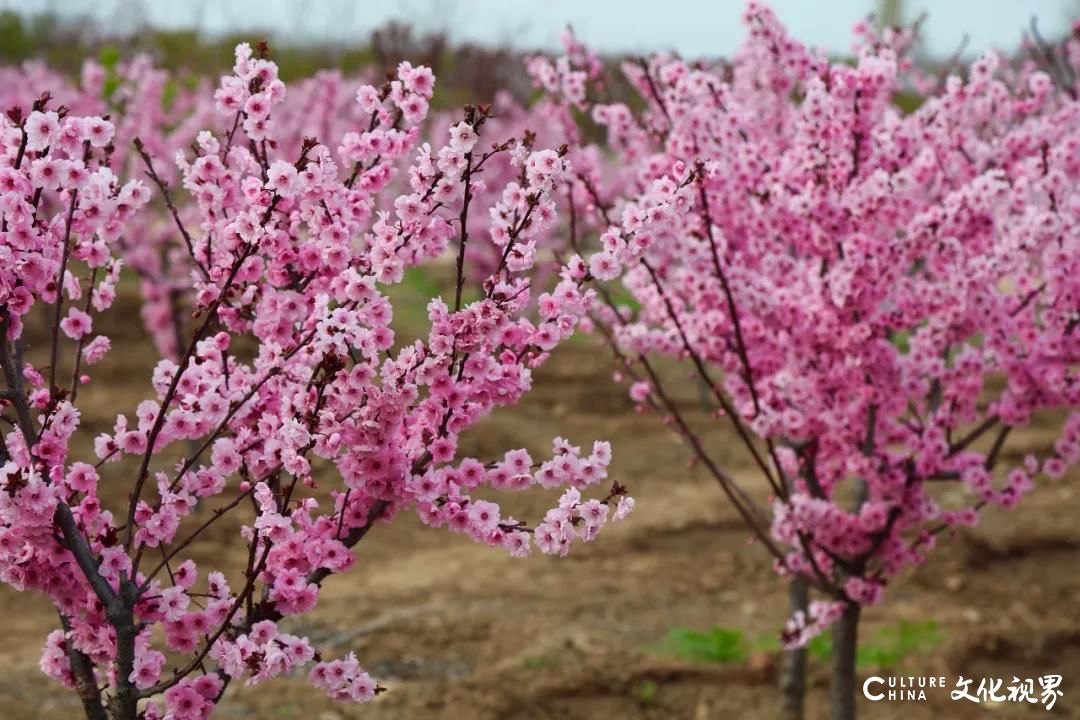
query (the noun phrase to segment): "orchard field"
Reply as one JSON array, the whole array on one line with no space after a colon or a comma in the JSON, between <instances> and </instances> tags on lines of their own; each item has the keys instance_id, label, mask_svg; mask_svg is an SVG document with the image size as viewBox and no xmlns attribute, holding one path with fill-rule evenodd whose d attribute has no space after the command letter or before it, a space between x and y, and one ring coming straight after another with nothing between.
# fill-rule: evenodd
<instances>
[{"instance_id":1,"label":"orchard field","mask_svg":"<svg viewBox=\"0 0 1080 720\"><path fill-rule=\"evenodd\" d=\"M635 411L632 402L611 381L607 358L587 340L561 349L538 376L536 389L522 405L494 414L469 452L479 455L562 431L574 438L610 437L616 454L612 472L635 490L639 503L632 522L614 529L604 541L565 559L531 558L528 566L462 539L443 539L414 520L371 534L358 560L372 567L364 577L343 577L330 584L317 611L296 625L331 648L356 648L391 691L374 704L345 708L315 696L300 677L236 693L219 711L225 718L370 718L393 720L427 717L454 720L592 718L772 718L779 653L766 649L720 663L687 658L662 643L673 629L743 628L752 637L778 635L786 609L783 584L761 561L762 553L706 474L688 467L689 453L671 432ZM1016 512L994 512L896 585L894 602L867 614L869 633L907 621L937 621L941 643L904 658L896 673L998 678L1017 673L1080 675L1080 630L1074 609L1080 584L1075 567L1080 538L1074 472L1066 479L1040 486ZM78 700L58 689L37 667L42 637L53 627L55 614L6 587L0 595L6 633L0 701L12 719L61 720L77 715ZM1080 717L1080 706L1067 694L1053 715L1038 705L1023 713L930 696L929 701L862 706L868 718ZM88 393L94 428L112 424L106 409L118 393L140 394L123 379L145 374L151 343L138 325L124 323L113 334L141 350L102 360L103 383ZM809 718L824 714L827 664L819 658L810 672ZM709 435L738 472L750 472L728 431ZM223 527L199 552L210 558L236 542L234 529ZM1025 432L1017 453L1042 447L1053 433L1039 426ZM514 497L522 511L544 509L544 496ZM698 394L689 391L678 400L692 413L701 413Z\"/></svg>"},{"instance_id":2,"label":"orchard field","mask_svg":"<svg viewBox=\"0 0 1080 720\"><path fill-rule=\"evenodd\" d=\"M769 7L752 0L742 14L744 41L728 58L600 56L568 28L555 55L458 48L394 25L365 48L306 49L229 37L214 44L183 33L90 47L76 28L0 23L0 298L0 718L103 720L517 718L1080 718L1080 623L1076 615L1080 444L1080 22L1062 37L1044 37L1033 21L1015 49L932 60L922 51L922 24L856 23L850 56L836 57L801 42Z\"/></svg>"}]
</instances>

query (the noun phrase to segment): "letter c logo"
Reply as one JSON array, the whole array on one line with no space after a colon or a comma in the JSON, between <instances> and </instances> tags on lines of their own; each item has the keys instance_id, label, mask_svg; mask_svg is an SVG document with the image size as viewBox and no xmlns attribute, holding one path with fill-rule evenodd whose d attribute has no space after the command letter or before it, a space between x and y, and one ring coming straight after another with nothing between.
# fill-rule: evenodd
<instances>
[{"instance_id":1,"label":"letter c logo","mask_svg":"<svg viewBox=\"0 0 1080 720\"><path fill-rule=\"evenodd\" d=\"M870 686L872 683L883 684L884 682L883 678L875 676L870 676L863 684L862 690L864 696L871 701L878 701L884 698L884 693L870 694Z\"/></svg>"}]
</instances>

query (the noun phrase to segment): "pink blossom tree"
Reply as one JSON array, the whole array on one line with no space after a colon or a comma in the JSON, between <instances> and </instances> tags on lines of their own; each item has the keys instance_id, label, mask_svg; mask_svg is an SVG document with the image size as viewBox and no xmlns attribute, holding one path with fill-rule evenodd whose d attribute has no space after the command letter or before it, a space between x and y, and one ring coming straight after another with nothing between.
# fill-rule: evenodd
<instances>
[{"instance_id":1,"label":"pink blossom tree","mask_svg":"<svg viewBox=\"0 0 1080 720\"><path fill-rule=\"evenodd\" d=\"M526 138L487 140L488 107L468 107L437 147L421 142L421 128L435 84L429 69L402 64L391 82L359 86L354 97L365 120L329 145L313 138L279 143L274 114L287 94L273 61L241 44L234 69L213 95L226 129L198 133L194 145L174 158L186 203L149 143L135 139L132 150L161 197L160 208L184 241L187 302L194 328L157 364L149 382L153 394L94 440L95 457L73 457L72 442L80 431L79 392L111 345L95 327L114 299L125 247L138 247L151 190L139 180L121 181L115 170L121 156L109 118L75 115L45 95L28 107L13 107L0 122L0 357L5 385L0 394L0 414L6 426L0 453L0 579L17 589L43 594L59 613L61 627L49 635L41 662L43 671L77 693L88 719L208 718L233 679L252 685L306 666L312 683L337 701L369 701L380 689L353 654L330 660L281 621L314 608L324 580L353 566L353 548L377 524L411 509L433 528L445 528L521 557L533 546L563 556L575 540L592 541L607 521L624 518L633 505L618 482L596 499L584 500L580 491L605 479L611 448L599 441L588 452L556 438L551 458L536 462L521 448L492 459L461 457L458 437L495 408L515 404L530 387L532 370L581 323L593 298L579 265L562 267L547 293L533 283L537 239L556 222L554 197L571 172L565 149L534 149ZM401 347L394 340L392 303L381 290L447 250L456 254L455 297L430 301L428 337ZM227 566L197 566L189 552L208 529L233 517L246 549L243 574L230 577ZM485 488L522 489L536 485L566 488L555 507L536 523L513 519L482 497ZM470 224L471 202L486 188L486 166L506 158L514 169L480 233ZM464 302L467 247L481 242L499 249L476 300ZM36 305L49 317L45 347L31 347L27 322ZM114 507L99 492L102 483L124 484L128 500ZM410 154L413 159L395 191L396 170ZM531 321L531 297L541 313Z\"/></svg>"},{"instance_id":2,"label":"pink blossom tree","mask_svg":"<svg viewBox=\"0 0 1080 720\"><path fill-rule=\"evenodd\" d=\"M923 561L941 536L975 522L986 505L1012 508L1041 475L1059 479L1080 457L1080 194L1080 108L1073 89L1027 61L1011 69L994 53L939 81L918 72L906 56L912 33L859 26L853 64L833 63L794 40L769 10L752 2L744 15L750 38L730 63L691 63L665 55L622 64L645 109L595 99L587 87L592 65L572 42L568 57L533 68L539 86L585 111L607 131L610 166L576 174L566 200L576 211L574 246L584 247L584 228L595 228L601 246L581 261L598 291L591 318L607 338L634 400L680 433L771 557L779 574L809 583L819 598L791 618L783 639L797 647L832 623L834 638L831 714L838 720L854 717L855 650L861 609L880 602L891 578ZM671 381L656 365L658 355L682 360L709 394L717 421L731 424L769 491L768 503L716 462L694 423L672 398ZM1071 412L1052 451L1005 466L1002 460L1011 433L1041 411ZM924 95L920 107L907 114L892 102L896 93L914 88ZM603 284L619 277L637 307L620 302ZM964 503L947 503L937 490L947 483L966 490Z\"/></svg>"}]
</instances>

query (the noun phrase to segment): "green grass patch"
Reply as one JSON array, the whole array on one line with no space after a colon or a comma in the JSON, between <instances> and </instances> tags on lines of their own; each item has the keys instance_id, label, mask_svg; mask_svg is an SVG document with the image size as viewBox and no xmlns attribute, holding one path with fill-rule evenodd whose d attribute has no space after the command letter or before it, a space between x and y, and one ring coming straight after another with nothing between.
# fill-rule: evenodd
<instances>
[{"instance_id":1,"label":"green grass patch","mask_svg":"<svg viewBox=\"0 0 1080 720\"><path fill-rule=\"evenodd\" d=\"M779 640L771 636L763 636L751 641L741 629L718 627L703 631L681 628L672 629L655 649L689 661L716 664L741 663L746 661L752 651L780 652ZM928 654L945 640L935 620L921 621L904 621L877 630L857 650L857 667L890 670L899 668L912 658ZM834 651L831 634L825 633L812 638L806 646L809 659L828 664Z\"/></svg>"}]
</instances>

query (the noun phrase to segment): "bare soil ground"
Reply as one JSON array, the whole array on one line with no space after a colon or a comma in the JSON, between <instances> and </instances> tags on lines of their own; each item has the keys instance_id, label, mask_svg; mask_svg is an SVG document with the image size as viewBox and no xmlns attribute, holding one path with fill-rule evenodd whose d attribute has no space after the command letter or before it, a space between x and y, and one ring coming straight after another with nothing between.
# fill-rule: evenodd
<instances>
[{"instance_id":1,"label":"bare soil ground","mask_svg":"<svg viewBox=\"0 0 1080 720\"><path fill-rule=\"evenodd\" d=\"M523 445L542 457L555 434L586 444L597 438L611 439L616 454L612 475L630 487L639 504L630 521L604 530L596 544L575 547L570 557L516 560L445 531L433 531L406 514L374 530L358 548L358 563L348 574L327 580L317 611L291 626L318 639L328 656L353 650L389 691L364 707L336 707L296 676L251 689L234 688L219 711L222 718L522 720L770 718L776 705L775 657L758 652L746 664L698 665L656 650L656 643L672 628L740 627L751 637L777 633L786 615L786 589L712 481L687 464L688 454L676 436L653 417L638 415L610 378L606 353L586 342L563 348L537 375L537 388L521 406L498 413L468 435L466 450L484 459ZM930 692L927 702L859 702L861 718L1080 718L1080 533L1077 473L1062 481L1042 483L1016 512L987 511L979 528L944 540L929 562L893 584L884 603L865 612L865 633L906 620L936 619L945 640L932 653L912 659L904 673L934 675L1002 678L1062 674L1064 695L1050 714L1039 705L954 703L945 691ZM36 665L45 635L58 623L53 609L42 597L0 588L0 718L64 720L80 716L76 698L41 675ZM130 411L145 392L152 352L133 313L121 328L103 377L86 388L85 438L112 426L108 408ZM707 436L719 459L740 476L753 477L734 440L720 429ZM235 525L222 528L196 551L196 559L220 558L240 551ZM534 517L555 501L548 492L504 498L519 517ZM808 718L825 717L826 669L812 664ZM1051 441L1049 425L1017 433L1012 460ZM105 494L122 500L127 491L123 469L112 465ZM683 397L689 412L698 415L693 387Z\"/></svg>"}]
</instances>

